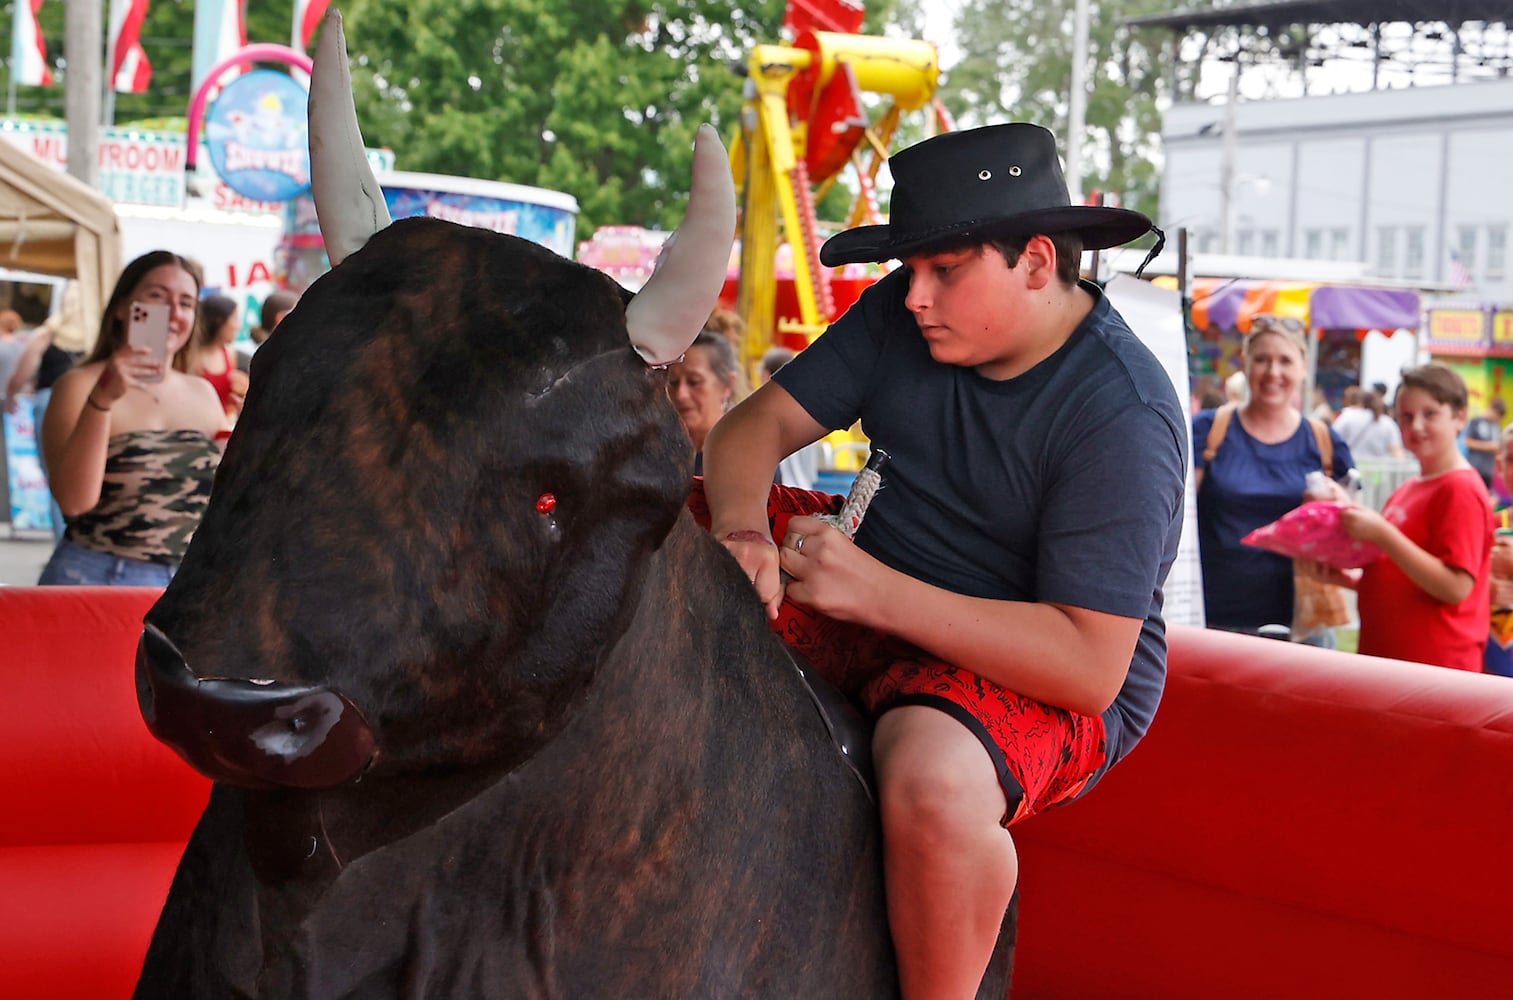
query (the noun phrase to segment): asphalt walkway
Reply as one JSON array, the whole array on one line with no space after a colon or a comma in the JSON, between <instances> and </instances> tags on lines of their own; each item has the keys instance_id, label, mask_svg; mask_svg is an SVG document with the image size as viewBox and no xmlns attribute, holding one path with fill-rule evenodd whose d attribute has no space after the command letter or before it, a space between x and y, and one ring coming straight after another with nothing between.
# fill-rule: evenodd
<instances>
[{"instance_id":1,"label":"asphalt walkway","mask_svg":"<svg viewBox=\"0 0 1513 1000\"><path fill-rule=\"evenodd\" d=\"M53 538L49 532L15 531L8 524L0 523L0 586L27 586L34 585L53 548Z\"/></svg>"}]
</instances>

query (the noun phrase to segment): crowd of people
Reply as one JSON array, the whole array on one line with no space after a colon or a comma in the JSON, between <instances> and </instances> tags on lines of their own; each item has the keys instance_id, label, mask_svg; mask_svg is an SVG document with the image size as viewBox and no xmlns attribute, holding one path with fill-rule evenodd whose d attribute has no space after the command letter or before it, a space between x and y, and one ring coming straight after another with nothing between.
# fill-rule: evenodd
<instances>
[{"instance_id":1,"label":"crowd of people","mask_svg":"<svg viewBox=\"0 0 1513 1000\"><path fill-rule=\"evenodd\" d=\"M58 347L56 334L70 321L69 295L56 315L23 337L20 317L10 310L0 311L0 385L9 410L30 394L39 438L39 453L52 498L55 547L38 580L41 585L167 585L183 556L206 504L222 448L242 407L249 379L231 346L241 325L235 301L221 294L203 295L203 277L196 261L162 249L137 257L123 269L107 302L91 348L79 359ZM160 356L129 338L129 316L141 303L163 306L167 316L166 351ZM291 292L271 294L262 311L268 329L292 307Z\"/></svg>"}]
</instances>

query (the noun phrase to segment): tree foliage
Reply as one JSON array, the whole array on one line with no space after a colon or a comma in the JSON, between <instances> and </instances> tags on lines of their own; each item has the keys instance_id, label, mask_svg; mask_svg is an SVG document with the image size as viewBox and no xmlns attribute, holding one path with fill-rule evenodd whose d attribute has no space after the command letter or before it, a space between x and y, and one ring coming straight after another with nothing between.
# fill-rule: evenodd
<instances>
[{"instance_id":1,"label":"tree foliage","mask_svg":"<svg viewBox=\"0 0 1513 1000\"><path fill-rule=\"evenodd\" d=\"M752 45L779 42L785 0L731 3L726 0L417 0L403 5L387 0L352 0L347 21L357 103L367 142L395 149L401 168L506 180L566 191L580 200L582 233L602 224L634 224L667 229L681 218L694 134L700 122L711 121L728 141L738 132L745 61ZM886 19L898 0L878 0L868 5L872 24Z\"/></svg>"},{"instance_id":2,"label":"tree foliage","mask_svg":"<svg viewBox=\"0 0 1513 1000\"><path fill-rule=\"evenodd\" d=\"M728 138L737 130L742 81L733 70L753 43L776 40L784 6L782 0L732 5L714 0L677 3L642 0L416 0L402 5L385 0L351 0L347 20L357 105L367 142L394 148L401 168L511 181L567 191L581 204L580 232L608 222L670 227L680 217L695 130L702 121L712 122Z\"/></svg>"},{"instance_id":3,"label":"tree foliage","mask_svg":"<svg viewBox=\"0 0 1513 1000\"><path fill-rule=\"evenodd\" d=\"M1123 204L1157 218L1161 119L1158 100L1169 91L1172 68L1167 32L1136 31L1122 25L1124 19L1168 10L1168 0L1089 0L1088 93L1083 139L1083 188L1118 192ZM949 69L942 96L962 127L1010 120L1036 122L1055 131L1065 153L1073 47L1074 5L1070 2L1045 3L1040 0L964 0L955 25L962 58Z\"/></svg>"}]
</instances>

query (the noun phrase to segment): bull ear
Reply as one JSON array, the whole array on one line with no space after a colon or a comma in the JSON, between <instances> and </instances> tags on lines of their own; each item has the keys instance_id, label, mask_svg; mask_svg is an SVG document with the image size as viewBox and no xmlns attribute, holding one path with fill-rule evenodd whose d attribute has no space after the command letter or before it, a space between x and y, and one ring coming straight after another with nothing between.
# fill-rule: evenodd
<instances>
[{"instance_id":1,"label":"bull ear","mask_svg":"<svg viewBox=\"0 0 1513 1000\"><path fill-rule=\"evenodd\" d=\"M654 273L625 310L631 344L649 365L659 365L677 361L700 332L717 302L725 278L735 230L735 193L728 157L715 129L706 123L700 126L695 142L690 200L684 220L665 245Z\"/></svg>"},{"instance_id":2,"label":"bull ear","mask_svg":"<svg viewBox=\"0 0 1513 1000\"><path fill-rule=\"evenodd\" d=\"M391 218L380 187L365 156L363 143L357 120L341 14L334 6L325 16L313 62L308 108L312 195L327 253L333 267L365 244L370 237L390 224Z\"/></svg>"}]
</instances>

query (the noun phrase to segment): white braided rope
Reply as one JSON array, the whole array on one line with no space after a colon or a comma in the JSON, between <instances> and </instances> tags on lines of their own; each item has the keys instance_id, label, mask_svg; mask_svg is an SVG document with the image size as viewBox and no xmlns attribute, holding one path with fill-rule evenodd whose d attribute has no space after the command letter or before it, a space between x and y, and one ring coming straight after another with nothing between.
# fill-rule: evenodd
<instances>
[{"instance_id":1,"label":"white braided rope","mask_svg":"<svg viewBox=\"0 0 1513 1000\"><path fill-rule=\"evenodd\" d=\"M881 484L881 475L878 470L871 468L864 468L858 474L840 511L834 515L820 515L817 519L833 526L848 538L852 538L859 527L870 504Z\"/></svg>"}]
</instances>

